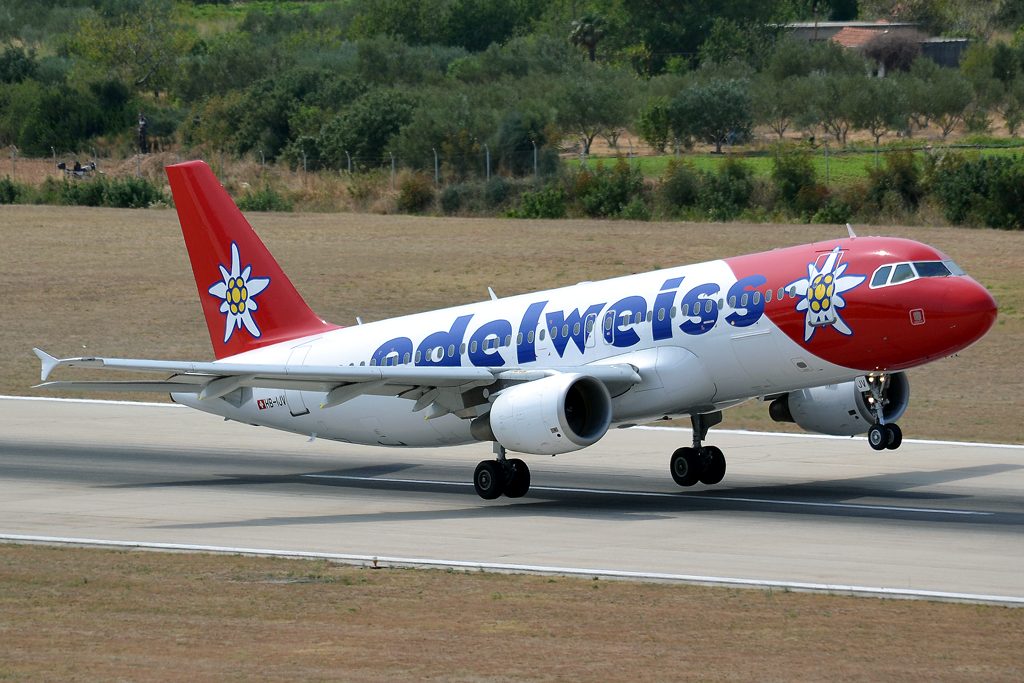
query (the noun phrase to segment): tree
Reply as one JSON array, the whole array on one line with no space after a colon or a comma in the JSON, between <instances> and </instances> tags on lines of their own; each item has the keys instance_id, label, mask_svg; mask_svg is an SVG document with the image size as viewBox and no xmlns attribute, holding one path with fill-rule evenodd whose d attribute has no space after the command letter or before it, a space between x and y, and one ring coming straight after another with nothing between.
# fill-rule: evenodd
<instances>
[{"instance_id":1,"label":"tree","mask_svg":"<svg viewBox=\"0 0 1024 683\"><path fill-rule=\"evenodd\" d=\"M627 126L634 109L636 84L634 79L624 72L611 69L600 69L589 66L578 73L567 78L554 94L552 102L556 110L556 123L566 131L580 136L584 146L584 152L589 154L591 145L596 136L606 129Z\"/></svg>"},{"instance_id":2,"label":"tree","mask_svg":"<svg viewBox=\"0 0 1024 683\"><path fill-rule=\"evenodd\" d=\"M381 166L385 164L389 145L394 137L411 120L413 107L405 95L391 91L374 91L362 97L348 110L334 119L323 128L318 139L319 156L324 166L336 169L346 162L346 151L360 159L364 166Z\"/></svg>"},{"instance_id":3,"label":"tree","mask_svg":"<svg viewBox=\"0 0 1024 683\"><path fill-rule=\"evenodd\" d=\"M811 106L809 111L818 124L840 144L845 145L851 122L850 118L851 110L850 102L851 94L867 80L864 76L859 77L830 74L816 74L810 78Z\"/></svg>"},{"instance_id":4,"label":"tree","mask_svg":"<svg viewBox=\"0 0 1024 683\"><path fill-rule=\"evenodd\" d=\"M963 121L968 109L974 102L974 96L970 82L957 70L940 67L929 82L929 98L931 119L941 128L943 138L946 138L956 125Z\"/></svg>"},{"instance_id":5,"label":"tree","mask_svg":"<svg viewBox=\"0 0 1024 683\"><path fill-rule=\"evenodd\" d=\"M0 55L0 83L20 83L27 79L35 76L37 68L33 52L26 53L24 49L8 45Z\"/></svg>"},{"instance_id":6,"label":"tree","mask_svg":"<svg viewBox=\"0 0 1024 683\"><path fill-rule=\"evenodd\" d=\"M671 135L672 120L671 113L671 100L665 96L657 96L651 98L643 108L637 113L636 125L637 131L642 140L646 142L660 152L664 153Z\"/></svg>"},{"instance_id":7,"label":"tree","mask_svg":"<svg viewBox=\"0 0 1024 683\"><path fill-rule=\"evenodd\" d=\"M604 36L603 19L595 14L590 14L575 20L571 23L569 39L572 44L587 50L591 62L595 62L596 56L596 47L598 43Z\"/></svg>"},{"instance_id":8,"label":"tree","mask_svg":"<svg viewBox=\"0 0 1024 683\"><path fill-rule=\"evenodd\" d=\"M724 81L716 79L706 86L696 85L685 90L677 96L672 105L673 130L681 137L695 137L715 145L717 153L721 153L722 144L732 137L742 137L749 134L753 121L750 110L749 82L733 80Z\"/></svg>"},{"instance_id":9,"label":"tree","mask_svg":"<svg viewBox=\"0 0 1024 683\"><path fill-rule=\"evenodd\" d=\"M103 76L117 78L135 89L146 89L156 92L168 84L176 63L192 48L196 38L188 28L174 23L169 5L154 3L141 3L132 11L110 17L99 16L87 18L79 22L77 33L68 45L69 52L83 60L87 69Z\"/></svg>"},{"instance_id":10,"label":"tree","mask_svg":"<svg viewBox=\"0 0 1024 683\"><path fill-rule=\"evenodd\" d=\"M897 83L888 79L880 78L870 78L863 81L859 86L851 91L847 100L851 125L857 129L869 131L874 138L876 147L881 137L893 129L905 129L907 122L907 107L906 100Z\"/></svg>"},{"instance_id":11,"label":"tree","mask_svg":"<svg viewBox=\"0 0 1024 683\"><path fill-rule=\"evenodd\" d=\"M863 54L868 58L875 61L886 75L896 72L909 72L913 63L921 54L921 43L924 39L923 35L916 33L895 33L881 32L868 41L863 48Z\"/></svg>"},{"instance_id":12,"label":"tree","mask_svg":"<svg viewBox=\"0 0 1024 683\"><path fill-rule=\"evenodd\" d=\"M793 120L808 109L811 95L807 78L793 76L780 83L765 75L761 75L754 81L751 91L751 110L755 123L768 126L781 140Z\"/></svg>"}]
</instances>

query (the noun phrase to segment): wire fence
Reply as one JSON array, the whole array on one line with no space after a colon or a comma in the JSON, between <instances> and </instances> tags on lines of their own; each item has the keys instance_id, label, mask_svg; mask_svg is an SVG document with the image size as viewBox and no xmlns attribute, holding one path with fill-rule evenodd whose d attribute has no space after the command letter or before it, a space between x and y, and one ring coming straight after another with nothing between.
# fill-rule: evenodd
<instances>
[{"instance_id":1,"label":"wire fence","mask_svg":"<svg viewBox=\"0 0 1024 683\"><path fill-rule=\"evenodd\" d=\"M40 183L47 175L85 181L102 175L143 177L169 164L195 160L206 161L220 178L230 166L242 163L256 166L261 174L267 174L268 169L296 174L329 173L356 177L368 173L389 176L393 186L400 171L411 171L431 180L437 186L474 180L487 182L498 176L543 177L555 172L561 162L573 169L585 168L589 170L621 160L648 177L661 177L672 160L691 163L700 168L713 169L728 159L740 159L752 165L755 172L768 172L782 155L808 155L827 184L851 175L862 175L866 167L851 166L850 160L865 158L878 169L883 163L886 152L908 150L917 154L932 154L950 151L989 153L1024 153L1024 141L1009 141L1005 144L935 144L929 141L907 141L902 146L836 147L828 140L799 146L765 145L755 149L733 147L722 154L680 149L664 154L639 153L629 141L600 155L577 151L558 151L550 147L496 151L485 145L458 152L432 150L429 155L400 155L390 152L382 156L357 155L347 151L340 158L327 158L304 151L268 160L262 149L242 156L225 151L205 152L176 150L145 154L138 151L130 157L101 157L95 150L82 154L52 152L49 157L25 157L12 145L0 159L0 177L7 175L19 182Z\"/></svg>"}]
</instances>

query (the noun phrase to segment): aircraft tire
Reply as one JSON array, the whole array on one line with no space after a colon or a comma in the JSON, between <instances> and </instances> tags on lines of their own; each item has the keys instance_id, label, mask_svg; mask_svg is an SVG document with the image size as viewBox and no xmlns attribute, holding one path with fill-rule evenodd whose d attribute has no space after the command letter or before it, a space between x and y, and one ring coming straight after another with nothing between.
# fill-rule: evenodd
<instances>
[{"instance_id":1,"label":"aircraft tire","mask_svg":"<svg viewBox=\"0 0 1024 683\"><path fill-rule=\"evenodd\" d=\"M886 448L892 450L899 448L902 442L903 437L901 428L895 423L886 425L889 436L888 442Z\"/></svg>"},{"instance_id":2,"label":"aircraft tire","mask_svg":"<svg viewBox=\"0 0 1024 683\"><path fill-rule=\"evenodd\" d=\"M698 451L691 447L684 447L676 450L672 455L670 461L670 472L675 482L680 486L689 487L697 483L703 470L703 462Z\"/></svg>"},{"instance_id":3,"label":"aircraft tire","mask_svg":"<svg viewBox=\"0 0 1024 683\"><path fill-rule=\"evenodd\" d=\"M722 451L713 445L706 448L707 453L710 457L702 473L699 478L699 481L707 485L714 485L720 483L724 477L726 472L726 460Z\"/></svg>"},{"instance_id":4,"label":"aircraft tire","mask_svg":"<svg viewBox=\"0 0 1024 683\"><path fill-rule=\"evenodd\" d=\"M513 473L510 480L505 483L504 495L509 498L518 498L523 496L528 492L531 481L530 472L528 467L525 462L520 459L508 459L507 464L513 468Z\"/></svg>"},{"instance_id":5,"label":"aircraft tire","mask_svg":"<svg viewBox=\"0 0 1024 683\"><path fill-rule=\"evenodd\" d=\"M476 491L480 497L486 500L492 500L501 496L505 487L505 475L503 466L496 460L480 461L475 471L473 481Z\"/></svg>"},{"instance_id":6,"label":"aircraft tire","mask_svg":"<svg viewBox=\"0 0 1024 683\"><path fill-rule=\"evenodd\" d=\"M890 442L890 434L885 425L875 424L869 428L867 436L871 448L877 451L885 450Z\"/></svg>"}]
</instances>

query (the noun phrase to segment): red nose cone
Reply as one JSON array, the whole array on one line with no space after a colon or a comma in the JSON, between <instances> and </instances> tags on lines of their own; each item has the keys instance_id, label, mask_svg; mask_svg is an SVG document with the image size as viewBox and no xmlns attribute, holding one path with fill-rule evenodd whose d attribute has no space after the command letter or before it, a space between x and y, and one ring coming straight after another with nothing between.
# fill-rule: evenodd
<instances>
[{"instance_id":1,"label":"red nose cone","mask_svg":"<svg viewBox=\"0 0 1024 683\"><path fill-rule=\"evenodd\" d=\"M968 277L956 278L955 284L946 295L943 304L944 311L955 326L950 329L950 333L957 338L957 345L964 349L985 335L994 324L997 316L997 303L988 291L979 283Z\"/></svg>"}]
</instances>

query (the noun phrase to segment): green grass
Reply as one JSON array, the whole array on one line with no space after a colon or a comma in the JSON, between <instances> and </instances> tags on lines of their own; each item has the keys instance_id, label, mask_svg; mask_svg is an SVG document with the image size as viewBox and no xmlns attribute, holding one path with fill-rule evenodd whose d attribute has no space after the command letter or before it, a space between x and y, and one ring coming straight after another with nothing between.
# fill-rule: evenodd
<instances>
[{"instance_id":1,"label":"green grass","mask_svg":"<svg viewBox=\"0 0 1024 683\"><path fill-rule=\"evenodd\" d=\"M850 148L838 150L830 149L828 161L828 184L834 186L846 186L865 180L869 170L875 166L875 156L874 149ZM768 176L772 173L774 154L773 150L732 154L681 154L679 158L694 165L697 169L716 171L726 159L738 156L753 169L755 175ZM652 157L635 157L634 163L646 177L662 177L672 161L677 157L673 154ZM1008 145L998 147L978 149L966 145L932 146L929 151L933 153L946 149L963 152L968 154L1005 155L1017 154L1023 151L1021 147ZM812 156L812 161L822 184L826 179L826 163L824 146L814 150L807 150ZM587 160L590 166L600 163L606 165L614 163L615 157L604 157L590 156ZM898 144L885 148L879 148L877 157L879 166L884 165L884 153L889 149L899 149ZM576 157L566 161L570 167L576 169L580 167L580 159ZM914 153L919 157L923 154L918 146Z\"/></svg>"}]
</instances>

